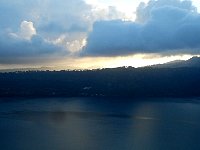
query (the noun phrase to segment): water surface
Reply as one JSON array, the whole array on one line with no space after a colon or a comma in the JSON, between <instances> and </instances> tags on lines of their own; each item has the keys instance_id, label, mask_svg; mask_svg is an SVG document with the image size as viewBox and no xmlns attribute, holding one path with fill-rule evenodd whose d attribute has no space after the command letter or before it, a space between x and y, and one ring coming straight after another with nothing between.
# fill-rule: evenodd
<instances>
[{"instance_id":1,"label":"water surface","mask_svg":"<svg viewBox=\"0 0 200 150\"><path fill-rule=\"evenodd\" d=\"M141 100L137 99L107 99L85 98L53 98L49 99L1 99L0 104L0 146L2 150L180 150L200 150L200 104L198 100L192 99L147 99Z\"/></svg>"}]
</instances>

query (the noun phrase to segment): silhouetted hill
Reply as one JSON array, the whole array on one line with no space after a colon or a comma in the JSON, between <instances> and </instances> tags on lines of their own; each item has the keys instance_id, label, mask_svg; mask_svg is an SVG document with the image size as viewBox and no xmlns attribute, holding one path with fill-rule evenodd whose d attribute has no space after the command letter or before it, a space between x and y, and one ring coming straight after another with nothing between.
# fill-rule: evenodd
<instances>
[{"instance_id":1,"label":"silhouetted hill","mask_svg":"<svg viewBox=\"0 0 200 150\"><path fill-rule=\"evenodd\" d=\"M0 97L53 97L66 96L64 97L89 96L119 97L200 97L200 68L195 67L177 68L155 68L149 67L139 68L127 67L129 68L121 67L120 68L95 70L75 71L34 71L20 72L0 73Z\"/></svg>"},{"instance_id":2,"label":"silhouetted hill","mask_svg":"<svg viewBox=\"0 0 200 150\"><path fill-rule=\"evenodd\" d=\"M39 67L37 68L20 68L6 69L0 69L1 74L2 73L9 72L17 72L22 71L20 72L33 71L47 71L47 70L51 71L58 70L62 70L58 67Z\"/></svg>"},{"instance_id":3,"label":"silhouetted hill","mask_svg":"<svg viewBox=\"0 0 200 150\"><path fill-rule=\"evenodd\" d=\"M200 57L192 57L191 59L187 60L178 60L163 64L154 65L151 67L162 68L172 68L187 67L200 67Z\"/></svg>"}]
</instances>

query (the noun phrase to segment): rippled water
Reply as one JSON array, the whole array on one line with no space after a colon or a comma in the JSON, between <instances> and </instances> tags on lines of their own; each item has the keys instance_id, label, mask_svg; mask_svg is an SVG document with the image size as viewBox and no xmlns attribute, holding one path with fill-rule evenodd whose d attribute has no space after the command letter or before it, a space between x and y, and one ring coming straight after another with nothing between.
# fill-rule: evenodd
<instances>
[{"instance_id":1,"label":"rippled water","mask_svg":"<svg viewBox=\"0 0 200 150\"><path fill-rule=\"evenodd\" d=\"M142 100L130 99L106 99L84 98L54 98L50 99L8 99L0 101L0 149L5 150L200 150L200 104L198 100L190 99L146 99Z\"/></svg>"}]
</instances>

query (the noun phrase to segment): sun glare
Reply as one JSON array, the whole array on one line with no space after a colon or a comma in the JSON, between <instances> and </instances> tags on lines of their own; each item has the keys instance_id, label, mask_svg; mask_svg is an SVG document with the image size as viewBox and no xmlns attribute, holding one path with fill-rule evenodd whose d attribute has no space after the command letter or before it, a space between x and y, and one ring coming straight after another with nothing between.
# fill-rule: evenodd
<instances>
[{"instance_id":1,"label":"sun glare","mask_svg":"<svg viewBox=\"0 0 200 150\"><path fill-rule=\"evenodd\" d=\"M92 58L94 57L80 58L66 58L66 60L59 63L59 69L88 69L107 68L112 68L125 66L140 67L153 65L158 64L162 64L173 61L178 60L187 60L194 56L192 55L184 55L168 56L152 55L138 54L138 55L114 57L100 57Z\"/></svg>"}]
</instances>

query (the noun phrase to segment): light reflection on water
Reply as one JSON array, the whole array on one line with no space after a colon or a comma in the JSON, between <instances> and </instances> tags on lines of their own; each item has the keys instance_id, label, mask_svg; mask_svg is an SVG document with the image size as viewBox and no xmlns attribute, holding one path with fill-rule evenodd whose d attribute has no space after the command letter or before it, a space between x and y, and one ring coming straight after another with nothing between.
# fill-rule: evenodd
<instances>
[{"instance_id":1,"label":"light reflection on water","mask_svg":"<svg viewBox=\"0 0 200 150\"><path fill-rule=\"evenodd\" d=\"M4 101L0 102L0 147L4 150L78 150L150 150L175 150L179 149L184 150L200 150L200 145L199 141L200 137L200 104L191 100L182 102L178 99L142 100L135 102L132 100L99 99L89 98L91 99L81 98L65 98L61 99L51 99L9 100L10 102Z\"/></svg>"}]
</instances>

